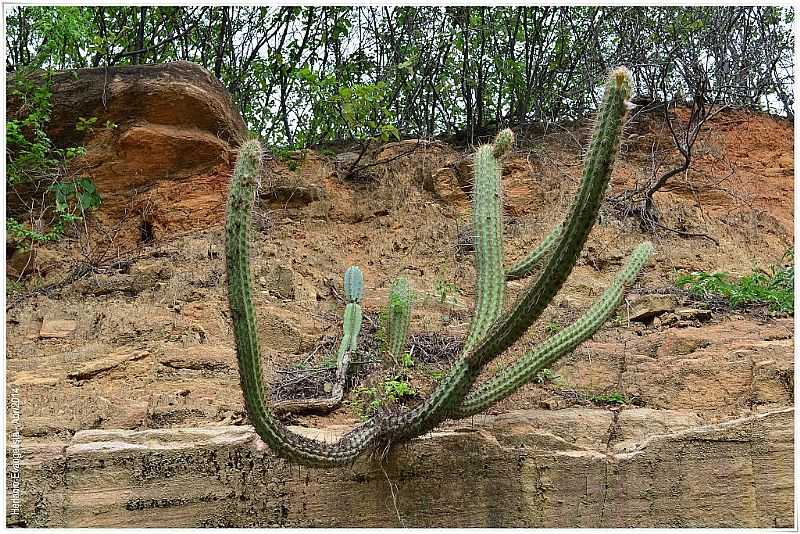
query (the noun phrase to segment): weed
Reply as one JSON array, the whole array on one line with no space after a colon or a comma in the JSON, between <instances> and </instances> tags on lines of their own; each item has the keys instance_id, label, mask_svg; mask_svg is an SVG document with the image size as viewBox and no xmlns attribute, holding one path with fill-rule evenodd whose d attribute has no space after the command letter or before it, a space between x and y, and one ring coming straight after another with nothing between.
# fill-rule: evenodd
<instances>
[{"instance_id":1,"label":"weed","mask_svg":"<svg viewBox=\"0 0 800 534\"><path fill-rule=\"evenodd\" d=\"M619 392L612 392L608 393L590 396L589 400L593 403L599 405L619 405L628 404L627 400L623 394Z\"/></svg>"},{"instance_id":2,"label":"weed","mask_svg":"<svg viewBox=\"0 0 800 534\"><path fill-rule=\"evenodd\" d=\"M403 367L407 368L414 367L415 363L411 354L411 352L407 351L401 355L400 362Z\"/></svg>"},{"instance_id":3,"label":"weed","mask_svg":"<svg viewBox=\"0 0 800 534\"><path fill-rule=\"evenodd\" d=\"M535 383L542 384L549 382L554 382L561 377L555 373L555 372L548 368L544 368L536 373L534 380Z\"/></svg>"},{"instance_id":4,"label":"weed","mask_svg":"<svg viewBox=\"0 0 800 534\"><path fill-rule=\"evenodd\" d=\"M353 389L353 398L346 402L353 410L358 415L363 419L369 418L373 415L385 404L390 404L403 399L415 397L417 394L413 388L406 380L399 377L395 377L385 381L378 386L369 387L359 386Z\"/></svg>"},{"instance_id":5,"label":"weed","mask_svg":"<svg viewBox=\"0 0 800 534\"><path fill-rule=\"evenodd\" d=\"M387 401L392 402L396 401L396 400L408 397L413 397L416 395L416 391L404 380L391 379L383 383L384 391Z\"/></svg>"},{"instance_id":6,"label":"weed","mask_svg":"<svg viewBox=\"0 0 800 534\"><path fill-rule=\"evenodd\" d=\"M460 294L460 289L456 285L441 278L437 278L434 288L434 292L438 301L440 304L451 303L455 303L455 298L447 298L452 294Z\"/></svg>"},{"instance_id":7,"label":"weed","mask_svg":"<svg viewBox=\"0 0 800 534\"><path fill-rule=\"evenodd\" d=\"M293 369L302 370L306 369L309 367L307 362L303 361L300 361L295 363L291 366Z\"/></svg>"},{"instance_id":8,"label":"weed","mask_svg":"<svg viewBox=\"0 0 800 534\"><path fill-rule=\"evenodd\" d=\"M434 380L438 382L440 380L445 376L445 372L443 371L429 371L429 376Z\"/></svg>"},{"instance_id":9,"label":"weed","mask_svg":"<svg viewBox=\"0 0 800 534\"><path fill-rule=\"evenodd\" d=\"M770 274L755 270L749 275L743 277L738 280L732 280L729 274L724 272L709 273L705 272L696 272L679 277L676 281L676 286L688 289L695 296L701 298L708 298L712 296L721 296L734 308L742 308L752 306L767 305L772 312L784 313L793 315L794 299L794 283L793 250L789 249L780 262L789 265L772 266Z\"/></svg>"},{"instance_id":10,"label":"weed","mask_svg":"<svg viewBox=\"0 0 800 534\"><path fill-rule=\"evenodd\" d=\"M546 324L545 329L547 333L551 334L555 334L559 332L562 328L558 323L554 321L551 321Z\"/></svg>"},{"instance_id":11,"label":"weed","mask_svg":"<svg viewBox=\"0 0 800 534\"><path fill-rule=\"evenodd\" d=\"M19 281L13 278L6 276L6 292L7 296L13 295L19 293L24 289L24 285Z\"/></svg>"},{"instance_id":12,"label":"weed","mask_svg":"<svg viewBox=\"0 0 800 534\"><path fill-rule=\"evenodd\" d=\"M273 148L272 152L275 157L287 165L290 171L297 171L306 157L306 152L302 150L299 151L288 148Z\"/></svg>"}]
</instances>

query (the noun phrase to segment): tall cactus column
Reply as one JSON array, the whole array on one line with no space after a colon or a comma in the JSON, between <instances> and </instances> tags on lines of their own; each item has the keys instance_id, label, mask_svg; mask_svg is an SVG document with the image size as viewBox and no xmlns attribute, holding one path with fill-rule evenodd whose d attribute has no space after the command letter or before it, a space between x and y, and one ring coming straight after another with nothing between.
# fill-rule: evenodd
<instances>
[{"instance_id":1,"label":"tall cactus column","mask_svg":"<svg viewBox=\"0 0 800 534\"><path fill-rule=\"evenodd\" d=\"M541 314L551 301L571 272L596 219L603 195L608 185L618 150L629 99L631 95L631 74L626 68L619 68L612 71L605 86L605 92L598 114L589 149L585 159L581 184L563 226L563 230L535 282L527 287L511 308L510 312L500 317L468 357L480 368L489 361L509 348Z\"/></svg>"}]
</instances>

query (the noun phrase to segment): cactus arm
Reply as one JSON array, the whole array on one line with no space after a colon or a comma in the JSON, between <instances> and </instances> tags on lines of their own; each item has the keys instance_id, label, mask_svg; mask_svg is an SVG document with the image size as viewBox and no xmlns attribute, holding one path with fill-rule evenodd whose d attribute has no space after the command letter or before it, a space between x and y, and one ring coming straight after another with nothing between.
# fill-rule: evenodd
<instances>
[{"instance_id":1,"label":"cactus arm","mask_svg":"<svg viewBox=\"0 0 800 534\"><path fill-rule=\"evenodd\" d=\"M392 285L389 296L388 319L388 347L390 355L396 360L401 356L406 343L410 319L410 309L412 297L407 278L399 277Z\"/></svg>"},{"instance_id":2,"label":"cactus arm","mask_svg":"<svg viewBox=\"0 0 800 534\"><path fill-rule=\"evenodd\" d=\"M498 160L510 147L513 142L513 135L510 130L503 130L498 134L494 145L486 145L479 148L476 153L474 167L473 210L472 221L475 234L475 266L477 275L475 297L475 311L463 351L470 351L501 313L504 302L505 284L505 275L503 266L502 227L502 196L500 180L500 165Z\"/></svg>"},{"instance_id":3,"label":"cactus arm","mask_svg":"<svg viewBox=\"0 0 800 534\"><path fill-rule=\"evenodd\" d=\"M554 246L562 235L563 229L563 225L559 224L549 233L545 237L537 247L525 256L514 263L506 270L506 279L510 281L520 279L529 275L539 264L545 256Z\"/></svg>"},{"instance_id":4,"label":"cactus arm","mask_svg":"<svg viewBox=\"0 0 800 534\"><path fill-rule=\"evenodd\" d=\"M279 455L290 460L309 465L333 465L349 463L370 446L379 433L373 425L362 425L337 442L329 443L309 439L294 433L281 423L269 408L267 391L264 386L255 311L252 301L249 261L249 244L247 236L260 165L261 147L254 139L242 145L231 182L226 221L226 259L229 307L231 311L240 377L247 413L259 436Z\"/></svg>"},{"instance_id":5,"label":"cactus arm","mask_svg":"<svg viewBox=\"0 0 800 534\"><path fill-rule=\"evenodd\" d=\"M652 246L648 241L641 244L635 249L624 268L619 271L610 285L601 296L580 318L568 327L548 339L534 350L527 353L519 360L468 394L460 405L453 412L454 419L472 416L485 410L497 402L505 398L527 383L542 369L550 366L563 356L573 351L576 347L589 338L613 315L623 297L625 287L631 284L648 260L652 252Z\"/></svg>"},{"instance_id":6,"label":"cactus arm","mask_svg":"<svg viewBox=\"0 0 800 534\"><path fill-rule=\"evenodd\" d=\"M486 335L468 356L472 366L479 369L489 361L510 347L541 314L568 277L595 221L603 195L608 184L618 149L631 88L631 78L628 69L618 68L612 72L606 85L603 100L599 109L590 147L585 160L582 181L564 224L564 232L535 281L526 288L508 312L497 320Z\"/></svg>"}]
</instances>

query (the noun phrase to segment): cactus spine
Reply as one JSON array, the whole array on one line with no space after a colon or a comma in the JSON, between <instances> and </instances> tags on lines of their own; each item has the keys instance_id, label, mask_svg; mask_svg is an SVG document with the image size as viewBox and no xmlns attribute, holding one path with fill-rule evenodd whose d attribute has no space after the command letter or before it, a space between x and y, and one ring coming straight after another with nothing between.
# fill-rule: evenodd
<instances>
[{"instance_id":1,"label":"cactus spine","mask_svg":"<svg viewBox=\"0 0 800 534\"><path fill-rule=\"evenodd\" d=\"M242 388L249 417L259 435L281 456L300 463L315 465L337 465L351 462L362 453L420 435L448 417L460 417L485 407L513 391L538 369L568 352L597 329L616 307L625 284L633 278L646 260L650 247L640 248L600 300L577 322L486 384L473 389L476 378L485 365L512 345L541 314L568 277L594 223L615 159L631 89L630 74L621 67L610 74L586 159L581 184L564 223L546 238L533 265L547 257L535 280L530 283L506 313L502 313L506 275L503 266L500 173L498 159L514 144L511 131L500 132L493 146L479 148L476 154L473 223L476 233L476 308L462 355L428 398L410 411L397 413L381 412L333 442L312 440L290 432L275 416L268 406L263 380L254 310L250 293L247 232L259 168L260 147L255 140L242 146L231 183L226 224L226 257L230 303ZM348 299L357 293L358 279L345 275L345 292ZM345 311L346 330L353 327L359 314L354 310L349 320ZM525 266L518 276L527 276L531 269ZM356 329L349 342L351 347L358 333ZM517 276L513 266L508 276Z\"/></svg>"}]
</instances>

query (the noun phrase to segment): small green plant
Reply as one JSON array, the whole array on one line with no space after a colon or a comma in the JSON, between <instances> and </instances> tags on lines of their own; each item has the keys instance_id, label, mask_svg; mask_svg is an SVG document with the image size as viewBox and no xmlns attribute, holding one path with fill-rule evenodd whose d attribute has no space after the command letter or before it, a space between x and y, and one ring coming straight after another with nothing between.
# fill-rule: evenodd
<instances>
[{"instance_id":1,"label":"small green plant","mask_svg":"<svg viewBox=\"0 0 800 534\"><path fill-rule=\"evenodd\" d=\"M438 381L442 379L445 375L445 371L434 370L436 371L429 371L429 375L434 381Z\"/></svg>"},{"instance_id":2,"label":"small green plant","mask_svg":"<svg viewBox=\"0 0 800 534\"><path fill-rule=\"evenodd\" d=\"M287 165L290 171L294 172L298 170L306 158L306 152L303 150L298 151L290 148L273 148L272 152L275 157Z\"/></svg>"},{"instance_id":3,"label":"small green plant","mask_svg":"<svg viewBox=\"0 0 800 534\"><path fill-rule=\"evenodd\" d=\"M356 414L363 419L370 417L379 411L382 406L396 402L403 399L415 397L417 394L413 387L404 379L400 377L394 377L394 378L386 380L379 385L371 387L359 386L353 389L352 399L347 402Z\"/></svg>"},{"instance_id":4,"label":"small green plant","mask_svg":"<svg viewBox=\"0 0 800 534\"><path fill-rule=\"evenodd\" d=\"M400 362L403 367L407 368L414 367L415 363L410 351L406 351L401 355Z\"/></svg>"},{"instance_id":5,"label":"small green plant","mask_svg":"<svg viewBox=\"0 0 800 534\"><path fill-rule=\"evenodd\" d=\"M546 325L545 328L546 332L550 334L554 334L558 333L561 329L562 327L557 322L553 321L549 321Z\"/></svg>"},{"instance_id":6,"label":"small green plant","mask_svg":"<svg viewBox=\"0 0 800 534\"><path fill-rule=\"evenodd\" d=\"M437 278L435 282L434 291L437 300L440 304L455 303L455 298L449 296L460 293L460 289L456 285L441 278Z\"/></svg>"},{"instance_id":7,"label":"small green plant","mask_svg":"<svg viewBox=\"0 0 800 534\"><path fill-rule=\"evenodd\" d=\"M322 359L320 366L326 368L335 369L337 366L337 359L335 355L329 355Z\"/></svg>"},{"instance_id":8,"label":"small green plant","mask_svg":"<svg viewBox=\"0 0 800 534\"><path fill-rule=\"evenodd\" d=\"M350 406L354 413L363 419L367 419L378 411L382 404L379 394L378 389L374 387L357 386L352 391L352 399L344 403Z\"/></svg>"},{"instance_id":9,"label":"small green plant","mask_svg":"<svg viewBox=\"0 0 800 534\"><path fill-rule=\"evenodd\" d=\"M13 295L20 292L24 289L24 285L19 281L12 277L6 276L6 295Z\"/></svg>"},{"instance_id":10,"label":"small green plant","mask_svg":"<svg viewBox=\"0 0 800 534\"><path fill-rule=\"evenodd\" d=\"M543 384L549 382L554 382L561 377L549 368L545 368L538 372L537 372L534 378L534 382L539 384Z\"/></svg>"},{"instance_id":11,"label":"small green plant","mask_svg":"<svg viewBox=\"0 0 800 534\"><path fill-rule=\"evenodd\" d=\"M397 400L416 396L416 391L404 380L399 380L397 378L383 382L384 394L387 401L392 402Z\"/></svg>"},{"instance_id":12,"label":"small green plant","mask_svg":"<svg viewBox=\"0 0 800 534\"><path fill-rule=\"evenodd\" d=\"M592 396L588 399L593 403L599 405L622 405L628 403L625 396L619 392L611 392L609 393L601 394Z\"/></svg>"},{"instance_id":13,"label":"small green plant","mask_svg":"<svg viewBox=\"0 0 800 534\"><path fill-rule=\"evenodd\" d=\"M709 273L705 272L695 272L678 277L676 281L676 286L688 289L690 293L699 298L706 298L717 296L724 298L734 308L741 308L752 306L767 305L772 312L793 314L794 302L794 283L793 250L789 250L782 259L783 263L788 260L789 266L772 266L770 274L755 270L750 274L735 280L726 272Z\"/></svg>"},{"instance_id":14,"label":"small green plant","mask_svg":"<svg viewBox=\"0 0 800 534\"><path fill-rule=\"evenodd\" d=\"M96 117L85 118L83 117L79 117L75 127L76 130L80 132L89 132L93 131L94 124L97 122L98 118Z\"/></svg>"}]
</instances>

